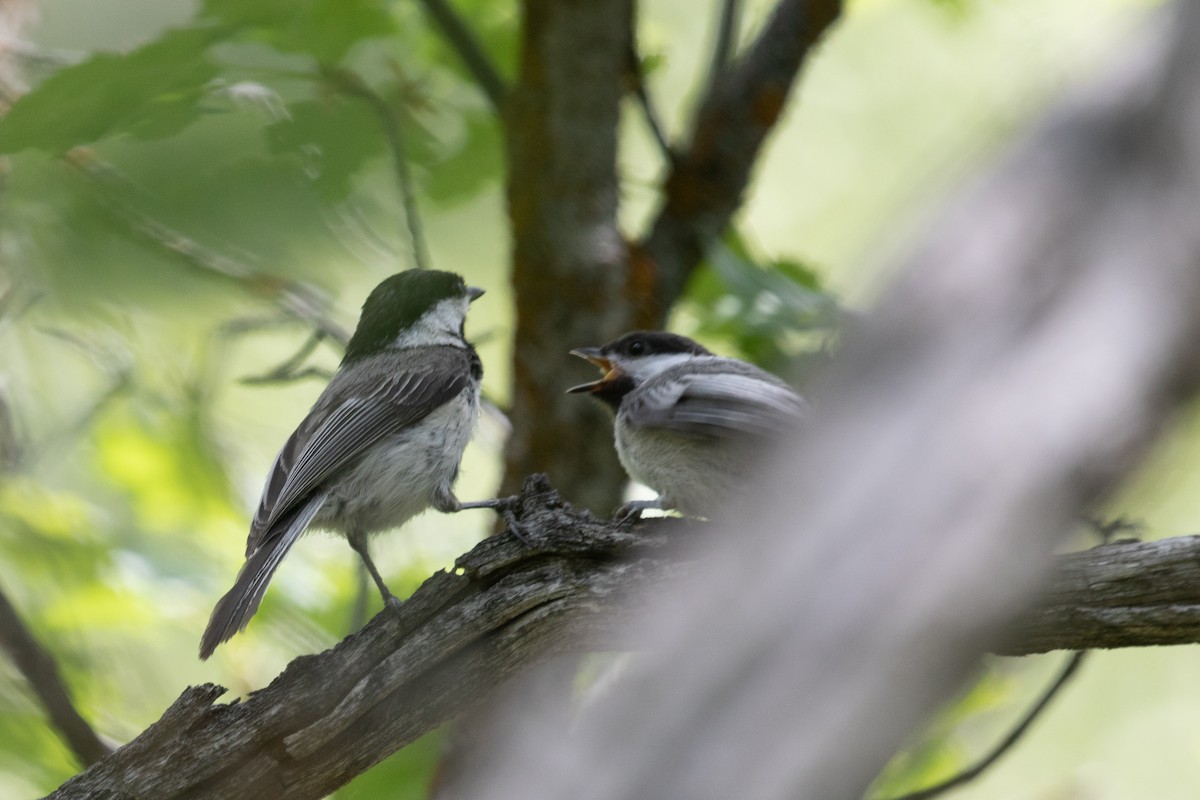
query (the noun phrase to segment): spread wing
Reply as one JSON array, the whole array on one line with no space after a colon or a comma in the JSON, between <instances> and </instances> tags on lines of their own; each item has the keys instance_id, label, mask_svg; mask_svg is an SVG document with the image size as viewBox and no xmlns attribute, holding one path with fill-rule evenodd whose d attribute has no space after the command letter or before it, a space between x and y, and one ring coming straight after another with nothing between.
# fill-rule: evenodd
<instances>
[{"instance_id":1,"label":"spread wing","mask_svg":"<svg viewBox=\"0 0 1200 800\"><path fill-rule=\"evenodd\" d=\"M796 426L806 413L806 401L785 385L744 374L724 373L706 373L673 377L648 383L626 398L623 411L629 424L639 427L657 428L688 434L727 438L771 436Z\"/></svg>"},{"instance_id":2,"label":"spread wing","mask_svg":"<svg viewBox=\"0 0 1200 800\"><path fill-rule=\"evenodd\" d=\"M340 398L318 403L287 441L276 458L253 521L247 545L248 556L269 539L276 523L301 507L329 476L348 464L378 441L420 420L467 388L469 380L465 371L425 371L393 374L375 386Z\"/></svg>"}]
</instances>

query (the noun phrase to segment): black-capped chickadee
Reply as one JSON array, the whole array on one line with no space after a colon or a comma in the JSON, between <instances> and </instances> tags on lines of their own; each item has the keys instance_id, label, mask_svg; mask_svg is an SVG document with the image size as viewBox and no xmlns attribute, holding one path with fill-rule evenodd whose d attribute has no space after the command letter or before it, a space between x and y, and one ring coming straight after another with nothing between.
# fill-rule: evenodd
<instances>
[{"instance_id":1,"label":"black-capped chickadee","mask_svg":"<svg viewBox=\"0 0 1200 800\"><path fill-rule=\"evenodd\" d=\"M582 348L570 351L605 371L601 380L569 388L571 393L589 393L615 410L615 444L621 462L630 476L659 493L658 501L636 501L623 507L618 515L630 517L649 507L672 508L688 516L708 516L735 498L744 487L747 470L766 444L798 425L806 412L806 402L782 380L747 362L715 355L691 339L671 333L635 331L599 348Z\"/></svg>"},{"instance_id":2,"label":"black-capped chickadee","mask_svg":"<svg viewBox=\"0 0 1200 800\"><path fill-rule=\"evenodd\" d=\"M242 630L256 611L276 568L300 535L309 527L343 534L366 566L386 603L395 601L368 554L368 536L400 525L430 507L447 513L470 507L494 507L492 502L461 504L452 491L462 455L478 416L482 364L471 344L464 339L464 320L470 303L484 293L453 273L412 269L387 278L370 293L337 372L275 459L250 529L245 562L232 587L217 603L201 641L200 658L207 659L218 645Z\"/></svg>"}]
</instances>

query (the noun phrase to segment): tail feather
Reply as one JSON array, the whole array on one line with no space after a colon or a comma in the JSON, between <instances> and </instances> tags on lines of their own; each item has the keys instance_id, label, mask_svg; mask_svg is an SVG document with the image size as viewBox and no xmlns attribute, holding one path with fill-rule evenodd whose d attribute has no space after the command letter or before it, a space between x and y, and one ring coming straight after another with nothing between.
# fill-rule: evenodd
<instances>
[{"instance_id":1,"label":"tail feather","mask_svg":"<svg viewBox=\"0 0 1200 800\"><path fill-rule=\"evenodd\" d=\"M202 660L207 659L219 645L243 630L258 609L273 574L291 547L307 527L325 500L325 494L319 494L277 523L275 527L278 533L270 532L264 537L260 546L248 555L232 587L216 604L201 640L199 655Z\"/></svg>"}]
</instances>

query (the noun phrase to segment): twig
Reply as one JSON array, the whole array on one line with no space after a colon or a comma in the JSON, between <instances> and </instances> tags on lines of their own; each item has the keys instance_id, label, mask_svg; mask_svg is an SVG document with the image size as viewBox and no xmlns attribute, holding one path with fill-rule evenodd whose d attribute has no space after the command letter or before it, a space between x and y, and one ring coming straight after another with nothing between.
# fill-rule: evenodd
<instances>
[{"instance_id":1,"label":"twig","mask_svg":"<svg viewBox=\"0 0 1200 800\"><path fill-rule=\"evenodd\" d=\"M393 164L402 201L415 264L418 268L425 269L430 268L430 259L417 204L416 193L404 144L404 136L399 112L356 74L347 70L327 67L322 70L323 76L347 94L366 101L379 118L391 151Z\"/></svg>"},{"instance_id":2,"label":"twig","mask_svg":"<svg viewBox=\"0 0 1200 800\"><path fill-rule=\"evenodd\" d=\"M717 33L713 50L709 73L709 87L713 86L720 78L732 58L740 28L741 4L740 0L725 0L722 4Z\"/></svg>"},{"instance_id":3,"label":"twig","mask_svg":"<svg viewBox=\"0 0 1200 800\"><path fill-rule=\"evenodd\" d=\"M104 199L106 208L127 224L130 230L148 241L177 255L194 268L232 280L250 293L269 298L290 317L301 321L345 346L349 339L349 333L324 315L324 303L313 289L299 282L261 273L246 264L207 247L151 217L126 201L122 195L131 190L141 191L110 165L95 157L90 150L79 148L67 155L66 162L75 168Z\"/></svg>"},{"instance_id":4,"label":"twig","mask_svg":"<svg viewBox=\"0 0 1200 800\"><path fill-rule=\"evenodd\" d=\"M419 0L449 44L458 54L497 112L502 112L508 89L503 79L477 38L447 0Z\"/></svg>"},{"instance_id":5,"label":"twig","mask_svg":"<svg viewBox=\"0 0 1200 800\"><path fill-rule=\"evenodd\" d=\"M333 373L328 370L318 367L308 367L303 369L290 372L276 374L275 372L257 376L247 376L240 379L241 384L251 386L258 386L293 383L312 378L328 382L332 377Z\"/></svg>"},{"instance_id":6,"label":"twig","mask_svg":"<svg viewBox=\"0 0 1200 800\"><path fill-rule=\"evenodd\" d=\"M669 140L647 88L641 60L637 48L636 42L631 42L629 50L629 79L632 91L637 101L645 122L668 165L675 165L678 155Z\"/></svg>"},{"instance_id":7,"label":"twig","mask_svg":"<svg viewBox=\"0 0 1200 800\"><path fill-rule=\"evenodd\" d=\"M1084 660L1088 651L1078 651L1073 654L1055 680L1014 728L996 745L994 749L973 766L942 782L918 791L896 797L890 800L928 800L969 782L977 778L997 761L1016 744L1055 697L1074 675Z\"/></svg>"},{"instance_id":8,"label":"twig","mask_svg":"<svg viewBox=\"0 0 1200 800\"><path fill-rule=\"evenodd\" d=\"M243 377L240 382L246 385L258 385L284 383L288 383L311 377L319 377L327 380L331 375L327 371L314 367L299 369L304 361L310 356L325 337L321 331L313 331L296 353L273 369L260 375Z\"/></svg>"},{"instance_id":9,"label":"twig","mask_svg":"<svg viewBox=\"0 0 1200 800\"><path fill-rule=\"evenodd\" d=\"M89 766L110 753L112 749L102 741L74 706L54 660L39 644L24 624L5 594L0 590L0 644L31 687L48 714L51 723L82 765Z\"/></svg>"},{"instance_id":10,"label":"twig","mask_svg":"<svg viewBox=\"0 0 1200 800\"><path fill-rule=\"evenodd\" d=\"M16 469L22 458L25 451L19 438L16 425L3 383L0 383L0 476Z\"/></svg>"},{"instance_id":11,"label":"twig","mask_svg":"<svg viewBox=\"0 0 1200 800\"><path fill-rule=\"evenodd\" d=\"M1093 529L1103 545L1115 542L1119 534L1129 534L1122 539L1128 541L1135 541L1144 535L1144 524L1140 521L1132 519L1122 515L1114 519L1105 519L1097 515L1084 517L1084 521Z\"/></svg>"}]
</instances>

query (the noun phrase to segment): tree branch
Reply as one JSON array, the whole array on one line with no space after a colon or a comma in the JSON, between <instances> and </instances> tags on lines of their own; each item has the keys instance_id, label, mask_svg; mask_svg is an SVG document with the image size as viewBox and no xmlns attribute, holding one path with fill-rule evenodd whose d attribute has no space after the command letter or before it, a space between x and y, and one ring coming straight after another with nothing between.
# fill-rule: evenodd
<instances>
[{"instance_id":1,"label":"tree branch","mask_svg":"<svg viewBox=\"0 0 1200 800\"><path fill-rule=\"evenodd\" d=\"M682 520L648 520L633 528L598 520L563 503L540 475L527 481L516 515L528 545L509 534L488 538L458 560L454 571L434 574L395 614L387 610L332 650L296 659L270 686L233 705L212 705L224 690L211 685L189 688L153 726L90 770L72 779L51 796L57 800L117 798L319 798L438 725L484 703L503 682L556 655L646 647L627 638L628 622L640 615L646 593L663 591L676 577L694 571L687 547L703 540L707 526ZM1129 628L1094 628L1096 639L1081 642L1073 627L1079 608L1153 607L1173 613L1168 636L1173 642L1200 641L1200 604L1178 611L1180 597L1195 598L1200 576L1200 536L1158 542L1108 545L1060 557L1055 587L1036 612L1042 621L1027 637L1017 633L1003 652L1014 653L1082 646L1136 646L1167 641L1167 631L1144 621ZM1065 638L1055 643L1052 630Z\"/></svg>"},{"instance_id":2,"label":"tree branch","mask_svg":"<svg viewBox=\"0 0 1200 800\"><path fill-rule=\"evenodd\" d=\"M946 780L916 791L888 799L893 800L929 800L975 780L991 767L1020 740L1051 702L1074 676L1086 658L1088 651L1080 651L1072 654L1053 682L1004 738L976 763Z\"/></svg>"},{"instance_id":3,"label":"tree branch","mask_svg":"<svg viewBox=\"0 0 1200 800\"><path fill-rule=\"evenodd\" d=\"M995 651L1002 655L1023 655L1057 650L1104 649L1194 643L1200 641L1200 536L1187 536L1148 542L1121 541L1059 558L1055 576L1030 610L1012 624L1013 633Z\"/></svg>"},{"instance_id":4,"label":"tree branch","mask_svg":"<svg viewBox=\"0 0 1200 800\"><path fill-rule=\"evenodd\" d=\"M649 94L641 59L635 42L630 42L628 71L631 88L647 127L658 148L665 163L669 166L674 164L677 158L655 106Z\"/></svg>"},{"instance_id":5,"label":"tree branch","mask_svg":"<svg viewBox=\"0 0 1200 800\"><path fill-rule=\"evenodd\" d=\"M453 49L457 52L497 112L503 114L505 101L508 91L503 79L474 34L447 0L420 0L422 5Z\"/></svg>"},{"instance_id":6,"label":"tree branch","mask_svg":"<svg viewBox=\"0 0 1200 800\"><path fill-rule=\"evenodd\" d=\"M716 74L695 118L691 142L665 180L663 205L641 245L634 263L651 276L639 276L637 283L654 288L638 294L637 300L648 308L644 314L660 326L711 242L722 234L739 206L765 139L779 120L798 72L809 53L841 13L842 3L838 0L781 0L757 39L741 59ZM728 3L726 13L736 9Z\"/></svg>"},{"instance_id":7,"label":"tree branch","mask_svg":"<svg viewBox=\"0 0 1200 800\"><path fill-rule=\"evenodd\" d=\"M709 68L709 86L715 85L725 71L736 48L741 16L741 0L723 0Z\"/></svg>"},{"instance_id":8,"label":"tree branch","mask_svg":"<svg viewBox=\"0 0 1200 800\"><path fill-rule=\"evenodd\" d=\"M563 504L542 478L530 481L515 514L531 546L510 535L489 538L458 560L455 572L437 572L395 612L380 613L363 630L322 654L297 658L270 686L233 705L211 705L225 690L211 685L189 688L154 725L110 757L63 785L52 798L220 798L227 800L287 797L291 800L322 797L417 737L488 698L498 684L552 655L592 650L593 643L611 641L613 628L629 620L617 600L631 588L651 586L669 577L679 567L663 555L672 530L683 533L689 525L647 525L635 532L598 521Z\"/></svg>"},{"instance_id":9,"label":"tree branch","mask_svg":"<svg viewBox=\"0 0 1200 800\"><path fill-rule=\"evenodd\" d=\"M52 656L40 646L4 593L0 590L0 644L23 676L46 711L51 725L75 755L76 759L84 766L91 765L113 751L101 740L75 707Z\"/></svg>"}]
</instances>

